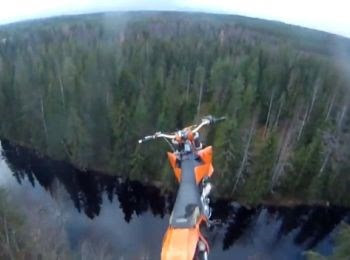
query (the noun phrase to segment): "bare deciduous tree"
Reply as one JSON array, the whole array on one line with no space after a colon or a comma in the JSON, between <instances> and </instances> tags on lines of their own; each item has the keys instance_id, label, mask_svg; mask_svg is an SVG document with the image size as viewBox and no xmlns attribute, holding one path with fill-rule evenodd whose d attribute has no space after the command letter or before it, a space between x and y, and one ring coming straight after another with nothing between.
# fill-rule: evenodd
<instances>
[{"instance_id":1,"label":"bare deciduous tree","mask_svg":"<svg viewBox=\"0 0 350 260\"><path fill-rule=\"evenodd\" d=\"M256 125L256 117L254 117L252 121L250 129L245 147L244 152L240 166L235 176L236 180L233 188L233 193L237 188L238 184L242 178L243 172L246 166L246 161L247 163L249 153L249 149L251 144L252 137L255 131Z\"/></svg>"}]
</instances>

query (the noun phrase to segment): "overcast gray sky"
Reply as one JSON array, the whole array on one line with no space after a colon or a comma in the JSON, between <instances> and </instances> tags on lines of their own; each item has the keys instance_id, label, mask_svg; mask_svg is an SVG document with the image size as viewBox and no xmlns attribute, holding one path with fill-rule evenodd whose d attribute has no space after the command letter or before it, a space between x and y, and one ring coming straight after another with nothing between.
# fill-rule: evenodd
<instances>
[{"instance_id":1,"label":"overcast gray sky","mask_svg":"<svg viewBox=\"0 0 350 260\"><path fill-rule=\"evenodd\" d=\"M0 24L42 17L47 17L68 14L73 14L91 12L126 10L168 10L191 11L200 11L218 13L234 14L280 21L287 23L308 27L338 34L345 36L350 37L350 2L343 0L295 0L291 1L275 0L228 0L224 1L216 0L145 0L1 0L0 11Z\"/></svg>"}]
</instances>

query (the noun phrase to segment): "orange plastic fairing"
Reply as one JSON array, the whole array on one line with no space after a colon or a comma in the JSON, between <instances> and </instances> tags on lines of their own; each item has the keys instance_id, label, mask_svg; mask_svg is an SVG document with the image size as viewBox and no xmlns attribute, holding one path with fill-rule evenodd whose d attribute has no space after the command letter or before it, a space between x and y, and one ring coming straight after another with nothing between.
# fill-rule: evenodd
<instances>
[{"instance_id":1,"label":"orange plastic fairing","mask_svg":"<svg viewBox=\"0 0 350 260\"><path fill-rule=\"evenodd\" d=\"M196 167L195 168L195 176L197 185L205 176L211 177L212 174L214 170L212 164L212 146L209 146L205 148L199 151L198 150L198 155L199 155L202 161L202 164Z\"/></svg>"},{"instance_id":2,"label":"orange plastic fairing","mask_svg":"<svg viewBox=\"0 0 350 260\"><path fill-rule=\"evenodd\" d=\"M195 253L198 240L200 236L198 228L182 229L169 227L164 237L162 250L161 255L161 260L193 260Z\"/></svg>"},{"instance_id":3,"label":"orange plastic fairing","mask_svg":"<svg viewBox=\"0 0 350 260\"><path fill-rule=\"evenodd\" d=\"M169 162L174 172L176 179L177 177L177 179L179 183L181 179L181 168L178 167L176 163L177 158L175 154L170 152L167 153Z\"/></svg>"}]
</instances>

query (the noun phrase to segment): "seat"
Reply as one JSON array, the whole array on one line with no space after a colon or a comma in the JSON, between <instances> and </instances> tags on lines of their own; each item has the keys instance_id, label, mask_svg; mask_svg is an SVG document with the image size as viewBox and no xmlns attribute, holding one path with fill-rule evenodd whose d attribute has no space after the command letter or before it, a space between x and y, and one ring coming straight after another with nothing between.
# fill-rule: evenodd
<instances>
[{"instance_id":1,"label":"seat","mask_svg":"<svg viewBox=\"0 0 350 260\"><path fill-rule=\"evenodd\" d=\"M200 196L200 192L195 180L194 167L198 165L198 163L193 156L189 156L181 161L181 167L182 171L181 180L177 194L176 200L174 206L169 222L170 225L176 228L187 228L194 227L200 215L201 207Z\"/></svg>"}]
</instances>

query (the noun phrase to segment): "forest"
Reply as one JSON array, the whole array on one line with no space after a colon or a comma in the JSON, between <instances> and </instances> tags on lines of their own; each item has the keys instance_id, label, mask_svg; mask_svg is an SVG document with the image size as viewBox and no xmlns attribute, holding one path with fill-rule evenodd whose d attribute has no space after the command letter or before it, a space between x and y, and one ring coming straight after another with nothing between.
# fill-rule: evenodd
<instances>
[{"instance_id":1,"label":"forest","mask_svg":"<svg viewBox=\"0 0 350 260\"><path fill-rule=\"evenodd\" d=\"M231 15L165 12L128 12L65 16L0 26L0 137L33 149L43 156L69 162L82 171L93 170L149 183L159 183L170 190L174 188L174 180L166 157L167 145L160 142L147 143L141 146L136 143L140 137L159 131L173 131L199 121L201 117L209 114L228 117L226 121L202 133L202 142L214 146L215 194L249 204L265 203L293 203L349 205L350 169L350 40L336 35L280 23Z\"/></svg>"}]
</instances>

